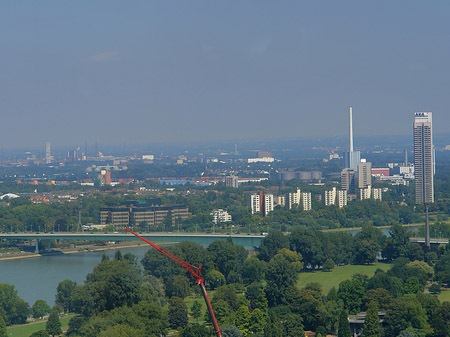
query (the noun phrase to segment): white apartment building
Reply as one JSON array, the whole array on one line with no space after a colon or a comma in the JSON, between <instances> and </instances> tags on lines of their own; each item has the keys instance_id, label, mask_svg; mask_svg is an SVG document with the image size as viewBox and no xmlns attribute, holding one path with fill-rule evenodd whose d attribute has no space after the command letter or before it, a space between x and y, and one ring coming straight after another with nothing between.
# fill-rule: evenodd
<instances>
[{"instance_id":1,"label":"white apartment building","mask_svg":"<svg viewBox=\"0 0 450 337\"><path fill-rule=\"evenodd\" d=\"M295 206L293 205L300 205L301 193L300 189L298 187L296 191L297 192L289 193L288 196L288 203L289 209L291 209Z\"/></svg>"},{"instance_id":2,"label":"white apartment building","mask_svg":"<svg viewBox=\"0 0 450 337\"><path fill-rule=\"evenodd\" d=\"M335 205L336 201L336 189L334 186L333 189L330 191L324 191L324 202L325 206Z\"/></svg>"},{"instance_id":3,"label":"white apartment building","mask_svg":"<svg viewBox=\"0 0 450 337\"><path fill-rule=\"evenodd\" d=\"M347 191L345 190L338 190L337 193L337 197L336 197L339 208L344 208L342 207L347 206L347 202L348 200Z\"/></svg>"},{"instance_id":4,"label":"white apartment building","mask_svg":"<svg viewBox=\"0 0 450 337\"><path fill-rule=\"evenodd\" d=\"M382 200L382 189L380 188L373 188L372 191L372 195L373 199L378 200Z\"/></svg>"},{"instance_id":5,"label":"white apartment building","mask_svg":"<svg viewBox=\"0 0 450 337\"><path fill-rule=\"evenodd\" d=\"M250 203L251 213L253 214L257 213L261 213L261 202L260 195L258 194L254 194L250 195Z\"/></svg>"},{"instance_id":6,"label":"white apartment building","mask_svg":"<svg viewBox=\"0 0 450 337\"><path fill-rule=\"evenodd\" d=\"M213 216L213 223L217 224L219 223L228 222L232 221L232 217L226 210L220 209L215 209L209 214Z\"/></svg>"},{"instance_id":7,"label":"white apartment building","mask_svg":"<svg viewBox=\"0 0 450 337\"><path fill-rule=\"evenodd\" d=\"M304 211L308 211L312 209L311 200L311 193L309 192L302 192L301 195L303 209Z\"/></svg>"},{"instance_id":8,"label":"white apartment building","mask_svg":"<svg viewBox=\"0 0 450 337\"><path fill-rule=\"evenodd\" d=\"M273 194L265 194L264 197L264 202L263 206L264 210L264 216L266 216L271 212L274 210L274 198Z\"/></svg>"}]
</instances>

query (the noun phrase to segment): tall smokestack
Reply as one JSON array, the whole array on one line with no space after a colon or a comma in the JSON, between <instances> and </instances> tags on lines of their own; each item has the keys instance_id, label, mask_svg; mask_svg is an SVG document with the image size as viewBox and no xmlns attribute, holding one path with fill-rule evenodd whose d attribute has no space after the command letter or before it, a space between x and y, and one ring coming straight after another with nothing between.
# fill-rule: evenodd
<instances>
[{"instance_id":1,"label":"tall smokestack","mask_svg":"<svg viewBox=\"0 0 450 337\"><path fill-rule=\"evenodd\" d=\"M350 149L349 147L350 155L351 155L353 151L353 134L352 117L352 108L350 105L349 110L349 123L350 129Z\"/></svg>"}]
</instances>

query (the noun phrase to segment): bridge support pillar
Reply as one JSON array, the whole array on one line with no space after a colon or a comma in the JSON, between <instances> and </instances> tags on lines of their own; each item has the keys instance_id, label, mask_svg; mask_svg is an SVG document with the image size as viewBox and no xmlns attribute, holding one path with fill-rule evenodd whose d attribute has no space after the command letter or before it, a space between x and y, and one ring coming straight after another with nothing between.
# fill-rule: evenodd
<instances>
[{"instance_id":1,"label":"bridge support pillar","mask_svg":"<svg viewBox=\"0 0 450 337\"><path fill-rule=\"evenodd\" d=\"M36 238L35 241L35 253L39 253L39 239Z\"/></svg>"}]
</instances>

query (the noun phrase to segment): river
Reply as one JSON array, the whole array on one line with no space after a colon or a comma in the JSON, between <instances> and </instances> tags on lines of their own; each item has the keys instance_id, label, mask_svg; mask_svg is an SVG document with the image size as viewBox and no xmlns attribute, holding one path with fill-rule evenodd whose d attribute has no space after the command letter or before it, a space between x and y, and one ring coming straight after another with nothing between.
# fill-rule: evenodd
<instances>
[{"instance_id":1,"label":"river","mask_svg":"<svg viewBox=\"0 0 450 337\"><path fill-rule=\"evenodd\" d=\"M96 265L100 263L103 253L113 259L116 250L109 250L101 252L78 253L63 255L46 256L31 258L0 261L0 283L8 283L14 285L20 297L24 299L31 307L37 299L44 299L50 306L54 305L57 285L63 280L68 279L75 281L79 284L83 283L87 274L91 272ZM143 258L145 253L149 248L147 245L142 247L126 248L120 249L122 254L131 253L138 257L139 260Z\"/></svg>"}]
</instances>

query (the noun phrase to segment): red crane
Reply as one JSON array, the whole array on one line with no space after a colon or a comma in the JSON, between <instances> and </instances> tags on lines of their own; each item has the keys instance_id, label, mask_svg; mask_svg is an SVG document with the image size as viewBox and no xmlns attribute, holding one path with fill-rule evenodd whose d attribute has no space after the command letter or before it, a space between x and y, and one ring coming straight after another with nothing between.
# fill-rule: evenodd
<instances>
[{"instance_id":1,"label":"red crane","mask_svg":"<svg viewBox=\"0 0 450 337\"><path fill-rule=\"evenodd\" d=\"M221 333L210 302L204 283L204 279L201 273L201 266L196 267L184 261L176 256L153 243L149 241L141 236L126 228L125 230L131 233L137 237L144 241L168 257L187 270L191 274L194 276L196 284L199 285L211 318L215 331L215 332L218 337L222 337Z\"/></svg>"}]
</instances>

